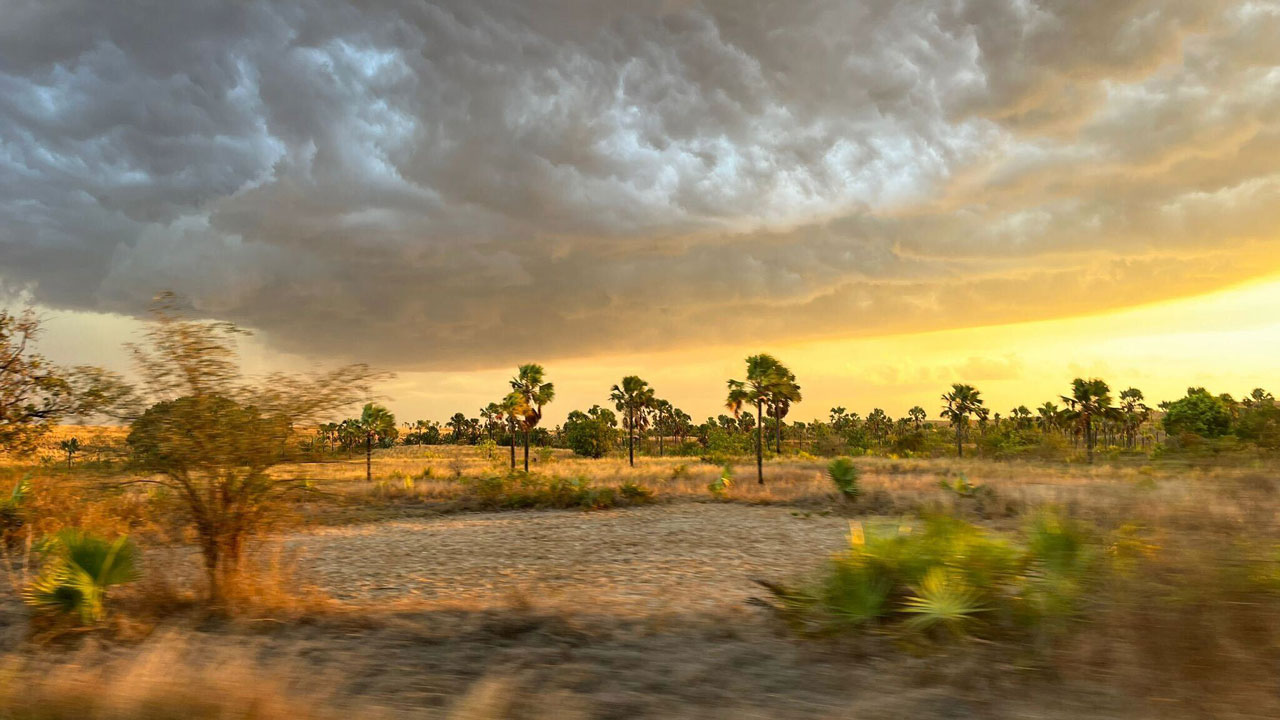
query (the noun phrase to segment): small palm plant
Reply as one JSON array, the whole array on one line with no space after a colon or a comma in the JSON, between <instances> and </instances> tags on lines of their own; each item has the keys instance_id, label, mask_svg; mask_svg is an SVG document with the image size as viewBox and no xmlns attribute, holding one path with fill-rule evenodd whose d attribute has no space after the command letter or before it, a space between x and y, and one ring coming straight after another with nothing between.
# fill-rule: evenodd
<instances>
[{"instance_id":1,"label":"small palm plant","mask_svg":"<svg viewBox=\"0 0 1280 720\"><path fill-rule=\"evenodd\" d=\"M974 615L984 611L979 593L966 585L962 579L942 566L935 566L928 571L914 590L914 594L906 599L903 611L912 616L903 623L909 628L924 632L934 632L940 630L954 637L964 637L967 627L974 619Z\"/></svg>"},{"instance_id":2,"label":"small palm plant","mask_svg":"<svg viewBox=\"0 0 1280 720\"><path fill-rule=\"evenodd\" d=\"M111 586L132 582L139 578L137 547L124 536L112 541L78 530L73 529L61 532L51 540L42 574L27 587L24 597L27 603L38 609L76 614L84 624L94 624L104 617L108 590Z\"/></svg>"},{"instance_id":3,"label":"small palm plant","mask_svg":"<svg viewBox=\"0 0 1280 720\"><path fill-rule=\"evenodd\" d=\"M970 481L966 474L961 473L954 483L950 483L945 480L939 480L939 486L943 489L948 491L961 498L970 499L975 499L986 496L992 495L993 491L985 485L981 484L976 484Z\"/></svg>"},{"instance_id":4,"label":"small palm plant","mask_svg":"<svg viewBox=\"0 0 1280 720\"><path fill-rule=\"evenodd\" d=\"M73 437L59 442L59 448L64 452L68 469L72 467L74 456L83 448L78 438Z\"/></svg>"},{"instance_id":5,"label":"small palm plant","mask_svg":"<svg viewBox=\"0 0 1280 720\"><path fill-rule=\"evenodd\" d=\"M856 465L849 458L837 458L828 464L827 471L828 475L842 496L849 500L855 500L860 493L859 479L860 473Z\"/></svg>"},{"instance_id":6,"label":"small palm plant","mask_svg":"<svg viewBox=\"0 0 1280 720\"><path fill-rule=\"evenodd\" d=\"M708 490L715 498L724 498L733 484L732 475L732 467L726 463L719 477L715 480L708 484Z\"/></svg>"},{"instance_id":7,"label":"small palm plant","mask_svg":"<svg viewBox=\"0 0 1280 720\"><path fill-rule=\"evenodd\" d=\"M15 485L7 498L0 498L0 540L6 548L12 547L16 540L16 533L24 524L24 517L22 511L22 506L30 494L31 488L28 477L23 477Z\"/></svg>"}]
</instances>

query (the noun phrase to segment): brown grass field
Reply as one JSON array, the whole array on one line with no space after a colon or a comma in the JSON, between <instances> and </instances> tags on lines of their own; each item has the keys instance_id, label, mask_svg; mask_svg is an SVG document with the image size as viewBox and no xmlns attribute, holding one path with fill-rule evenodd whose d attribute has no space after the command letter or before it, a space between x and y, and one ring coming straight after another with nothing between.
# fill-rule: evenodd
<instances>
[{"instance_id":1,"label":"brown grass field","mask_svg":"<svg viewBox=\"0 0 1280 720\"><path fill-rule=\"evenodd\" d=\"M134 535L145 550L146 578L118 593L107 626L89 631L34 626L14 590L27 579L22 548L10 552L0 619L0 718L630 718L1268 718L1280 716L1280 615L1268 604L1224 590L1216 572L1233 558L1280 548L1275 474L1254 462L1208 468L1152 463L1073 465L972 460L859 458L863 494L855 503L839 499L825 475L825 460L806 457L768 461L766 486L755 485L752 464L744 458L725 497L714 498L707 487L722 471L693 457L584 460L559 451L539 455L536 474L619 488L631 482L653 491L652 503L598 510L479 510L475 480L505 473L506 448L489 459L474 448L436 447L378 451L367 483L363 456L276 468L282 476L308 479L314 490L289 501L283 518L253 553L258 572L241 592L253 601L236 615L210 615L192 601L199 589L197 560L179 523L160 521L167 498L149 491L112 489L120 471L91 464L66 470L56 462L0 470L4 483L32 472L39 518L29 536L71 524ZM1115 593L1087 625L1051 651L980 642L924 648L887 634L816 640L797 637L755 600L762 592L755 579L781 580L809 573L848 542L849 522L880 518L910 524L919 513L952 512L996 531L1016 531L1033 507L1057 506L1100 527L1136 526L1154 559L1138 596ZM995 492L982 500L960 499L937 486L962 476Z\"/></svg>"}]
</instances>

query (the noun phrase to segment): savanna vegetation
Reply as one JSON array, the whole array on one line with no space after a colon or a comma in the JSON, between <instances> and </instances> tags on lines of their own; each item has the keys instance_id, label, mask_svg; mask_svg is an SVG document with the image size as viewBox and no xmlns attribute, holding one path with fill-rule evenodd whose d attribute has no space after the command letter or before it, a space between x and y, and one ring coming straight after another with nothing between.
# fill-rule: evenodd
<instances>
[{"instance_id":1,"label":"savanna vegetation","mask_svg":"<svg viewBox=\"0 0 1280 720\"><path fill-rule=\"evenodd\" d=\"M839 406L800 422L801 378L770 354L751 355L739 376L709 391L724 411L699 423L635 374L601 390L600 404L569 411L558 426L545 417L557 394L546 367L524 363L478 412L457 411L444 422L397 419L372 389L382 375L360 364L304 376L249 377L237 358L238 327L191 318L174 296L162 296L145 336L128 348L135 366L127 376L90 367L58 368L38 353L39 320L33 315L0 315L0 543L7 600L0 604L0 718L369 716L484 717L943 717L1274 717L1280 710L1273 679L1280 639L1279 405L1263 388L1237 398L1198 387L1153 405L1138 388L1113 389L1103 378L1075 378L1056 396L996 411L975 386L959 382L897 418L878 407L861 414Z\"/></svg>"}]
</instances>

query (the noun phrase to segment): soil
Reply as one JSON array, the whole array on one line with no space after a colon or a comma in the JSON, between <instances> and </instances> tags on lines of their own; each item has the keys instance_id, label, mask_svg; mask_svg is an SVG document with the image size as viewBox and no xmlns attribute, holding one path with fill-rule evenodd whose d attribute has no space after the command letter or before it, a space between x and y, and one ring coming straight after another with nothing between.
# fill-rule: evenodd
<instances>
[{"instance_id":1,"label":"soil","mask_svg":"<svg viewBox=\"0 0 1280 720\"><path fill-rule=\"evenodd\" d=\"M505 605L514 600L538 605L590 603L593 608L629 613L664 614L714 611L739 606L761 590L752 580L789 578L847 543L848 521L836 516L805 513L785 508L714 503L687 503L605 511L540 511L462 514L437 518L324 528L293 537L286 545L298 553L304 576L318 582L331 597L348 602L377 603L410 598L478 609Z\"/></svg>"}]
</instances>

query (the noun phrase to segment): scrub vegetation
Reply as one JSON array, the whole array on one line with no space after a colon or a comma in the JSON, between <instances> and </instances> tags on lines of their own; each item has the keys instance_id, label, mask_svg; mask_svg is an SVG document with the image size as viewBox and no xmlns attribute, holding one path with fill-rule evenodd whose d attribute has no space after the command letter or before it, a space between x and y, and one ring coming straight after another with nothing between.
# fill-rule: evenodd
<instances>
[{"instance_id":1,"label":"scrub vegetation","mask_svg":"<svg viewBox=\"0 0 1280 720\"><path fill-rule=\"evenodd\" d=\"M557 395L549 371L535 363L521 365L476 416L459 411L444 423L399 420L369 390L380 374L359 364L303 377L250 377L240 368L233 326L190 319L173 296L164 296L127 378L93 368L56 368L37 353L38 322L30 315L0 318L0 442L0 530L5 598L0 604L0 718L266 717L748 717L1275 717L1280 711L1273 678L1280 638L1280 406L1261 388L1236 398L1197 387L1152 407L1137 388L1115 391L1101 378L1077 378L1059 396L996 413L976 388L960 382L896 419L877 407L862 415L837 406L813 422L798 421L802 379L772 355L747 357L742 375L708 391L723 400L724 413L698 423L636 375L602 390L602 405L570 412L559 427L545 418Z\"/></svg>"}]
</instances>

